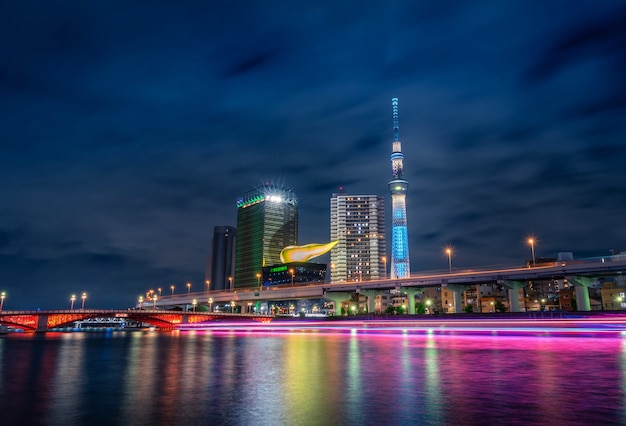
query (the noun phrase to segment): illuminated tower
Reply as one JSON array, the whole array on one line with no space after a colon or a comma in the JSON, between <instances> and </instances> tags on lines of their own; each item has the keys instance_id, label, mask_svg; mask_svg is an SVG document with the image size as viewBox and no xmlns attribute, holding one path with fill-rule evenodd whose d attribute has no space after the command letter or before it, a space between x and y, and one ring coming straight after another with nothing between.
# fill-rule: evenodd
<instances>
[{"instance_id":1,"label":"illuminated tower","mask_svg":"<svg viewBox=\"0 0 626 426\"><path fill-rule=\"evenodd\" d=\"M262 274L262 267L280 263L280 251L287 246L298 244L298 221L297 200L295 194L290 190L286 190L274 185L266 184L244 194L237 202L237 240L236 244L234 288L247 287L254 287L258 285L258 274Z\"/></svg>"},{"instance_id":2,"label":"illuminated tower","mask_svg":"<svg viewBox=\"0 0 626 426\"><path fill-rule=\"evenodd\" d=\"M392 202L392 236L391 259L391 278L403 278L410 277L410 268L408 244L408 234L407 225L406 204L405 200L408 187L408 183L403 177L403 162L404 156L401 150L401 143L399 139L398 114L398 98L392 98L394 139L392 147L391 161L392 165L392 179L388 185L391 194Z\"/></svg>"}]
</instances>

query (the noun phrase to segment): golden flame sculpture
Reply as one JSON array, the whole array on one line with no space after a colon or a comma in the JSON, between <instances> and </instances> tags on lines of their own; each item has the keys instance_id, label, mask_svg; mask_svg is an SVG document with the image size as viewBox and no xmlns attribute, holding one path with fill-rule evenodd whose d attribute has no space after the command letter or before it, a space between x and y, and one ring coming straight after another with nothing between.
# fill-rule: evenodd
<instances>
[{"instance_id":1,"label":"golden flame sculpture","mask_svg":"<svg viewBox=\"0 0 626 426\"><path fill-rule=\"evenodd\" d=\"M339 241L333 241L325 244L318 244L314 243L301 246L288 246L283 249L280 254L280 259L282 263L299 262L306 262L313 258L323 255L332 249Z\"/></svg>"}]
</instances>

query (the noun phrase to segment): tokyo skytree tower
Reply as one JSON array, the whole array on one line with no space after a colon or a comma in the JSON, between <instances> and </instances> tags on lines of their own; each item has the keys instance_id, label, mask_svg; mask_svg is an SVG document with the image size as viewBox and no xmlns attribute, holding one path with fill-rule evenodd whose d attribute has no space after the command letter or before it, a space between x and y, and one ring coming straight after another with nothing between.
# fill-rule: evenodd
<instances>
[{"instance_id":1,"label":"tokyo skytree tower","mask_svg":"<svg viewBox=\"0 0 626 426\"><path fill-rule=\"evenodd\" d=\"M391 278L406 278L410 277L410 269L407 225L406 204L405 200L408 187L408 183L403 177L403 162L404 156L401 150L401 143L399 139L398 114L398 98L392 98L394 142L393 140L391 157L392 169L392 179L388 185L392 200L392 234L391 257Z\"/></svg>"}]
</instances>

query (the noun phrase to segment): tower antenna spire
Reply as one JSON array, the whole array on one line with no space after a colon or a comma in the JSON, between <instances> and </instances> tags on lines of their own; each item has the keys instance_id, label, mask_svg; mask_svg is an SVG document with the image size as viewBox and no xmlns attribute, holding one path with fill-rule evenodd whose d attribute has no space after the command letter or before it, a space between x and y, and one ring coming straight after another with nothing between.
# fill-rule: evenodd
<instances>
[{"instance_id":1,"label":"tower antenna spire","mask_svg":"<svg viewBox=\"0 0 626 426\"><path fill-rule=\"evenodd\" d=\"M394 98L392 99L393 119L393 123L394 141L398 141L399 139L399 129L398 108L398 98Z\"/></svg>"}]
</instances>

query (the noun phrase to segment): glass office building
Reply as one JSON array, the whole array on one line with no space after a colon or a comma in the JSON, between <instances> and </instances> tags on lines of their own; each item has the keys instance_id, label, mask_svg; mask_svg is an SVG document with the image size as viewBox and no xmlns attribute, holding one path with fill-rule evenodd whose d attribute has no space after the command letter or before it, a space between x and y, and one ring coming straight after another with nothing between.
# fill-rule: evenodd
<instances>
[{"instance_id":1,"label":"glass office building","mask_svg":"<svg viewBox=\"0 0 626 426\"><path fill-rule=\"evenodd\" d=\"M263 273L263 267L280 263L280 251L288 245L297 245L298 233L298 222L297 199L292 191L273 185L267 184L249 191L239 198L237 202L237 242L236 246L234 288L253 287L258 285L259 278Z\"/></svg>"}]
</instances>

